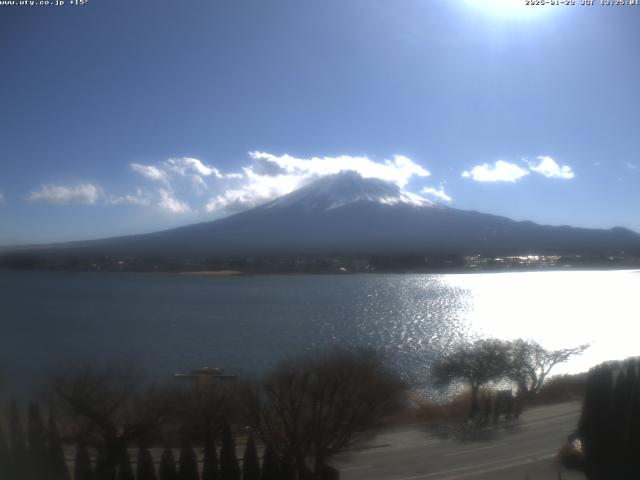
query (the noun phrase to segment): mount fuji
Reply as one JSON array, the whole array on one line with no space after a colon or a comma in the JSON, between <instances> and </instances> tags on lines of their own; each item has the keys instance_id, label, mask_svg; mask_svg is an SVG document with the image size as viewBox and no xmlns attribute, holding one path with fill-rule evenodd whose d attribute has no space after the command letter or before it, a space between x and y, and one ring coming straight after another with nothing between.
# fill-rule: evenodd
<instances>
[{"instance_id":1,"label":"mount fuji","mask_svg":"<svg viewBox=\"0 0 640 480\"><path fill-rule=\"evenodd\" d=\"M450 208L404 191L395 184L374 178L364 178L355 172L346 171L323 177L293 192L257 207L217 220L154 233L92 241L62 244L47 250L68 251L78 255L120 255L124 256L199 258L210 256L302 255L353 254L437 253L505 255L528 254L562 254L640 251L640 235L624 228L614 228L608 230L539 225L528 221L514 221L504 217Z\"/></svg>"}]
</instances>

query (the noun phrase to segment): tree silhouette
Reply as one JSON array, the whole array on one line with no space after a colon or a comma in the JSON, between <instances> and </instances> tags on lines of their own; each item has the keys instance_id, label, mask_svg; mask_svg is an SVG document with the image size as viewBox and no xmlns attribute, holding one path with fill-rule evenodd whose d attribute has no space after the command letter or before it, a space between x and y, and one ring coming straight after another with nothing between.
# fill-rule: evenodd
<instances>
[{"instance_id":1,"label":"tree silhouette","mask_svg":"<svg viewBox=\"0 0 640 480\"><path fill-rule=\"evenodd\" d=\"M219 468L215 442L211 435L212 434L207 434L204 451L203 460L202 480L219 480L219 474L218 470Z\"/></svg>"},{"instance_id":2,"label":"tree silhouette","mask_svg":"<svg viewBox=\"0 0 640 480\"><path fill-rule=\"evenodd\" d=\"M171 448L166 447L163 452L161 456L160 464L159 469L159 480L177 480L178 477L177 472L175 459Z\"/></svg>"},{"instance_id":3,"label":"tree silhouette","mask_svg":"<svg viewBox=\"0 0 640 480\"><path fill-rule=\"evenodd\" d=\"M179 460L178 480L198 480L198 471L196 454L191 443L186 435L185 435L183 439Z\"/></svg>"},{"instance_id":4,"label":"tree silhouette","mask_svg":"<svg viewBox=\"0 0 640 480\"><path fill-rule=\"evenodd\" d=\"M350 445L357 432L370 428L385 415L400 407L405 386L395 375L387 370L378 354L370 350L357 350L353 351L337 349L327 353L295 358L280 363L261 385L247 387L246 398L252 421L264 441L280 451L288 451L298 474L306 474L307 465L311 463L315 475L320 475L327 460Z\"/></svg>"},{"instance_id":5,"label":"tree silhouette","mask_svg":"<svg viewBox=\"0 0 640 480\"><path fill-rule=\"evenodd\" d=\"M100 450L96 457L95 468L95 472L96 480L114 480L116 476L116 472L114 468L106 463L105 456Z\"/></svg>"},{"instance_id":6,"label":"tree silhouette","mask_svg":"<svg viewBox=\"0 0 640 480\"><path fill-rule=\"evenodd\" d=\"M627 374L633 381L630 387L631 391L631 396L629 408L629 417L628 424L629 432L627 445L625 451L625 458L629 463L638 462L638 452L640 452L640 375L636 362L629 362L629 367Z\"/></svg>"},{"instance_id":7,"label":"tree silhouette","mask_svg":"<svg viewBox=\"0 0 640 480\"><path fill-rule=\"evenodd\" d=\"M46 435L41 414L38 405L32 403L29 407L28 416L28 426L27 433L29 449L28 455L29 463L29 468L31 475L34 480L38 480L44 477L47 473L47 462L46 439Z\"/></svg>"},{"instance_id":8,"label":"tree silhouette","mask_svg":"<svg viewBox=\"0 0 640 480\"><path fill-rule=\"evenodd\" d=\"M280 460L277 455L275 451L271 445L267 444L264 451L263 455L262 474L262 480L280 480Z\"/></svg>"},{"instance_id":9,"label":"tree silhouette","mask_svg":"<svg viewBox=\"0 0 640 480\"><path fill-rule=\"evenodd\" d=\"M54 413L50 413L49 417L47 434L48 438L47 447L48 445L48 453L49 473L52 480L70 480L69 472L67 467L63 448ZM110 479L98 479L101 480L112 480Z\"/></svg>"},{"instance_id":10,"label":"tree silhouette","mask_svg":"<svg viewBox=\"0 0 640 480\"><path fill-rule=\"evenodd\" d=\"M121 454L119 463L118 468L117 480L135 480L135 479L128 452L125 448Z\"/></svg>"},{"instance_id":11,"label":"tree silhouette","mask_svg":"<svg viewBox=\"0 0 640 480\"><path fill-rule=\"evenodd\" d=\"M84 443L79 443L76 447L76 453L74 471L74 480L94 480L94 473L92 468L90 456Z\"/></svg>"},{"instance_id":12,"label":"tree silhouette","mask_svg":"<svg viewBox=\"0 0 640 480\"><path fill-rule=\"evenodd\" d=\"M6 441L1 421L0 424L0 478L11 478L10 471L10 454L8 445Z\"/></svg>"},{"instance_id":13,"label":"tree silhouette","mask_svg":"<svg viewBox=\"0 0 640 480\"><path fill-rule=\"evenodd\" d=\"M508 349L508 375L518 386L519 395L528 400L532 400L539 391L550 372L557 365L565 362L574 356L583 353L589 345L582 345L577 347L554 350L547 350L535 341L518 339L507 343Z\"/></svg>"},{"instance_id":14,"label":"tree silhouette","mask_svg":"<svg viewBox=\"0 0 640 480\"><path fill-rule=\"evenodd\" d=\"M243 459L242 480L260 480L260 468L257 449L253 438L250 434L246 444Z\"/></svg>"},{"instance_id":15,"label":"tree silhouette","mask_svg":"<svg viewBox=\"0 0 640 480\"><path fill-rule=\"evenodd\" d=\"M222 441L220 453L220 480L241 480L241 473L236 454L235 444L230 427L227 423L223 428L222 435Z\"/></svg>"},{"instance_id":16,"label":"tree silhouette","mask_svg":"<svg viewBox=\"0 0 640 480\"><path fill-rule=\"evenodd\" d=\"M142 444L139 449L138 456L136 472L136 480L156 480L156 476L154 466L153 459L149 450Z\"/></svg>"},{"instance_id":17,"label":"tree silhouette","mask_svg":"<svg viewBox=\"0 0 640 480\"><path fill-rule=\"evenodd\" d=\"M577 435L581 441L584 454L583 470L588 480L600 480L637 478L640 471L640 459L637 454L640 434L640 383L638 377L637 360L633 359L620 363L608 363L592 368L587 377L586 390Z\"/></svg>"},{"instance_id":18,"label":"tree silhouette","mask_svg":"<svg viewBox=\"0 0 640 480\"><path fill-rule=\"evenodd\" d=\"M280 480L296 480L296 474L294 466L294 461L293 456L288 449L283 455L281 460L280 471Z\"/></svg>"},{"instance_id":19,"label":"tree silhouette","mask_svg":"<svg viewBox=\"0 0 640 480\"><path fill-rule=\"evenodd\" d=\"M176 407L169 389L146 383L141 373L127 365L119 365L99 366L91 364L84 364L65 371L52 377L51 385L54 399L66 417L66 422L80 430L89 433L92 437L92 442L100 447L101 452L104 456L104 468L105 476L111 479L128 446L163 425L170 417Z\"/></svg>"},{"instance_id":20,"label":"tree silhouette","mask_svg":"<svg viewBox=\"0 0 640 480\"><path fill-rule=\"evenodd\" d=\"M9 437L11 457L11 473L18 478L24 478L28 477L29 465L24 433L16 400L12 400L10 404L9 421Z\"/></svg>"},{"instance_id":21,"label":"tree silhouette","mask_svg":"<svg viewBox=\"0 0 640 480\"><path fill-rule=\"evenodd\" d=\"M482 339L469 344L463 344L443 356L432 365L431 372L434 381L437 386L448 386L457 381L461 381L467 384L470 389L471 395L470 416L474 416L478 410L478 394L481 386L491 381L497 380L507 375L509 362L508 357L508 344L502 341L494 339Z\"/></svg>"}]
</instances>

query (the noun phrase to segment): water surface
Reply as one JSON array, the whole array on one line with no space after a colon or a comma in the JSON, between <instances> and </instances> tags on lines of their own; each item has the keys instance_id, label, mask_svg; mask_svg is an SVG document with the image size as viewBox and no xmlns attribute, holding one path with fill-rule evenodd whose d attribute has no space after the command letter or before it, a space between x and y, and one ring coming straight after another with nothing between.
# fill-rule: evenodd
<instances>
[{"instance_id":1,"label":"water surface","mask_svg":"<svg viewBox=\"0 0 640 480\"><path fill-rule=\"evenodd\" d=\"M581 371L601 361L639 354L640 271L554 272L437 275L391 274L218 277L185 276L164 274L107 273L13 272L0 272L0 363L16 388L37 383L51 367L71 359L124 360L138 363L154 375L169 375L174 372L206 365L220 367L249 374L259 373L287 355L333 344L371 346L386 352L390 362L417 385L425 381L425 370L435 353L446 349L460 339L479 335L503 338L535 338L550 349L592 342L592 347L582 356L563 366L558 372Z\"/></svg>"}]
</instances>

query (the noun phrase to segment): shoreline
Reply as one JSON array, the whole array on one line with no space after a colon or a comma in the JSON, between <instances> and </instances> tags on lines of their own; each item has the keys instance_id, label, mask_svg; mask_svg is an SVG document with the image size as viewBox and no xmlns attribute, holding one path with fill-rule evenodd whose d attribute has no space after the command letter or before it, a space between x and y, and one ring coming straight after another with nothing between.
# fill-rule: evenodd
<instances>
[{"instance_id":1,"label":"shoreline","mask_svg":"<svg viewBox=\"0 0 640 480\"><path fill-rule=\"evenodd\" d=\"M185 271L175 272L176 275L185 276L193 276L216 277L223 277L246 276L251 274L235 270L207 270L205 271ZM172 272L157 272L160 273L174 273Z\"/></svg>"},{"instance_id":2,"label":"shoreline","mask_svg":"<svg viewBox=\"0 0 640 480\"><path fill-rule=\"evenodd\" d=\"M300 276L304 275L325 276L374 275L467 275L513 273L578 272L602 272L606 271L613 272L640 272L640 265L618 266L574 266L565 265L561 266L529 267L475 268L416 270L382 270L308 271L301 270L281 271L275 270L271 271L265 270L259 271L223 270L159 270L115 269L84 269L42 268L25 269L15 268L0 268L0 272L48 272L71 273L109 273L160 274L193 277L223 277L262 276Z\"/></svg>"}]
</instances>

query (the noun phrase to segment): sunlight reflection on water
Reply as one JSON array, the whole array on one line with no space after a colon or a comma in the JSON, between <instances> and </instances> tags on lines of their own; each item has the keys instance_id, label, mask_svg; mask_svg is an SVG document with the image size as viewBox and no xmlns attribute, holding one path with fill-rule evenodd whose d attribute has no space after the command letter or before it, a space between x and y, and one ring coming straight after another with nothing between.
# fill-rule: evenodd
<instances>
[{"instance_id":1,"label":"sunlight reflection on water","mask_svg":"<svg viewBox=\"0 0 640 480\"><path fill-rule=\"evenodd\" d=\"M425 383L430 360L459 341L476 336L493 336L504 339L523 338L535 339L548 348L570 347L585 343L593 344L583 355L558 368L554 373L583 371L600 362L640 354L640 271L548 271L544 272L448 275L396 274L265 276L215 278L154 274L120 274L41 272L0 272L0 366L10 366L10 375L27 386L63 359L84 359L96 360L131 359L158 376L205 365L222 367L250 375L262 373L284 357L333 345L370 346L385 352L391 364L417 386Z\"/></svg>"},{"instance_id":2,"label":"sunlight reflection on water","mask_svg":"<svg viewBox=\"0 0 640 480\"><path fill-rule=\"evenodd\" d=\"M588 343L592 346L582 355L557 368L554 373L582 371L605 360L620 359L640 354L638 340L640 332L640 271L559 271L538 273L513 273L458 275L445 275L445 280L448 284L465 290L469 293L470 308L466 309L464 315L472 332L482 336L490 336L506 339L522 337L538 340L546 348L559 348Z\"/></svg>"}]
</instances>

